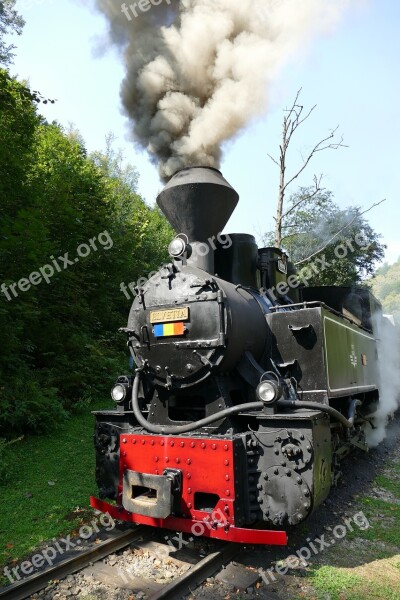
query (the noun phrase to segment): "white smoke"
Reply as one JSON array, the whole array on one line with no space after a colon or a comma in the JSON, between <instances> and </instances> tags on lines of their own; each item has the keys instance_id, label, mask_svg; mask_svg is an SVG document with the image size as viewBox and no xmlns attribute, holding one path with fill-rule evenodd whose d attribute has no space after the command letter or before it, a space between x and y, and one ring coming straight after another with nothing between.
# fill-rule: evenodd
<instances>
[{"instance_id":1,"label":"white smoke","mask_svg":"<svg viewBox=\"0 0 400 600\"><path fill-rule=\"evenodd\" d=\"M264 113L267 107L269 85L287 59L310 41L315 34L329 30L337 21L349 0L143 0L121 4L120 0L95 0L97 6L110 21L110 39L124 50L126 74L121 91L123 105L132 122L133 139L148 150L154 162L159 164L161 176L166 179L180 168L196 164L219 167L222 143L237 134L251 119Z\"/></svg>"},{"instance_id":2,"label":"white smoke","mask_svg":"<svg viewBox=\"0 0 400 600\"><path fill-rule=\"evenodd\" d=\"M374 330L376 330L379 339L378 346L378 360L380 383L380 392L378 409L373 418L374 429L367 428L367 442L370 447L376 447L386 436L386 429L389 419L400 406L400 379L399 375L400 363L400 334L399 327L395 325L391 317L384 316L381 323L374 323Z\"/></svg>"}]
</instances>

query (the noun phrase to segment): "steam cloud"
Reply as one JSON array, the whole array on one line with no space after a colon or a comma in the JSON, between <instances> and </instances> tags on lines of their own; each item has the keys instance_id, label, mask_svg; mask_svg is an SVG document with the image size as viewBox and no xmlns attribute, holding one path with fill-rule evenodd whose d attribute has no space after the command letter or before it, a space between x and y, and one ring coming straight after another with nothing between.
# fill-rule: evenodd
<instances>
[{"instance_id":1,"label":"steam cloud","mask_svg":"<svg viewBox=\"0 0 400 600\"><path fill-rule=\"evenodd\" d=\"M95 0L97 6L109 19L111 40L125 52L126 74L121 91L123 105L132 122L134 140L147 150L155 163L159 164L161 178L167 179L180 168L197 164L219 167L222 143L235 135L253 118L262 114L267 109L268 87L286 60L309 41L314 34L328 30L335 24L348 0L144 0L123 4L118 0Z\"/></svg>"},{"instance_id":2,"label":"steam cloud","mask_svg":"<svg viewBox=\"0 0 400 600\"><path fill-rule=\"evenodd\" d=\"M394 325L388 317L383 317L382 323L375 322L374 329L377 327L379 341L378 350L378 361L380 381L380 395L378 408L373 417L373 422L375 429L367 429L367 442L370 447L376 447L386 436L386 427L390 418L400 406L399 378L398 373L400 361L400 341L398 331L399 327Z\"/></svg>"}]
</instances>

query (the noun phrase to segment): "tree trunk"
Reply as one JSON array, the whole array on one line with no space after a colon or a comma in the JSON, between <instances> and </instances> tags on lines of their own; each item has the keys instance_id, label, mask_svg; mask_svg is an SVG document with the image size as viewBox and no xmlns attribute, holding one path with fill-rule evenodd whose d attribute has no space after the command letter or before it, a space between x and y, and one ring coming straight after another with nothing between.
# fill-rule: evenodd
<instances>
[{"instance_id":1,"label":"tree trunk","mask_svg":"<svg viewBox=\"0 0 400 600\"><path fill-rule=\"evenodd\" d=\"M275 246L280 249L282 242L282 219L284 199L285 189L286 154L287 142L287 118L285 117L283 121L283 125L282 144L280 148L280 178L278 194L278 198L276 220L275 242Z\"/></svg>"}]
</instances>

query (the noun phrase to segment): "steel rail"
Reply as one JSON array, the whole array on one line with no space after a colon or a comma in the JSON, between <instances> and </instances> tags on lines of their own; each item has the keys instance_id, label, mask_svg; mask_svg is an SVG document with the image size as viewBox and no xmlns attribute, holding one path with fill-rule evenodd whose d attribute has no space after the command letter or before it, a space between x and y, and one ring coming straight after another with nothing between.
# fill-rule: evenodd
<instances>
[{"instance_id":1,"label":"steel rail","mask_svg":"<svg viewBox=\"0 0 400 600\"><path fill-rule=\"evenodd\" d=\"M98 544L94 547L83 551L77 555L62 561L43 571L36 573L0 590L0 600L23 600L35 593L45 588L51 580L56 580L61 579L84 568L93 562L103 559L108 555L118 551L133 542L148 529L140 525L133 530L124 531L117 535Z\"/></svg>"},{"instance_id":2,"label":"steel rail","mask_svg":"<svg viewBox=\"0 0 400 600\"><path fill-rule=\"evenodd\" d=\"M198 587L206 579L211 576L224 565L229 562L242 550L242 546L230 543L225 545L221 550L208 555L198 563L166 586L159 590L148 596L148 600L176 600L182 595L191 592L190 586Z\"/></svg>"}]
</instances>

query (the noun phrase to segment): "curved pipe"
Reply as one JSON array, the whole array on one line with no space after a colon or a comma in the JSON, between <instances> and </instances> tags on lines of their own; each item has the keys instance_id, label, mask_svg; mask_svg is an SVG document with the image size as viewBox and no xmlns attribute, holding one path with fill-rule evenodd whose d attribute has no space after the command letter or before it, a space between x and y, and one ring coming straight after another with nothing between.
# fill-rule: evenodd
<instances>
[{"instance_id":1,"label":"curved pipe","mask_svg":"<svg viewBox=\"0 0 400 600\"><path fill-rule=\"evenodd\" d=\"M350 402L348 419L352 426L354 425L354 422L356 414L356 408L362 404L362 402L358 399L351 399Z\"/></svg>"},{"instance_id":2,"label":"curved pipe","mask_svg":"<svg viewBox=\"0 0 400 600\"><path fill-rule=\"evenodd\" d=\"M264 403L260 401L247 403L239 405L226 409L195 422L189 423L185 425L179 425L175 426L151 424L143 416L140 410L138 396L140 380L140 372L137 372L135 378L132 391L132 411L139 424L148 431L152 433L165 434L177 434L189 432L208 425L222 419L236 414L245 410L260 410L264 408Z\"/></svg>"},{"instance_id":3,"label":"curved pipe","mask_svg":"<svg viewBox=\"0 0 400 600\"><path fill-rule=\"evenodd\" d=\"M352 399L349 410L349 420L341 413L332 407L321 403L303 401L283 400L278 401L277 406L284 408L301 408L319 410L327 413L334 419L349 429L353 427L355 415L356 405L361 404L360 400L356 400Z\"/></svg>"}]
</instances>

